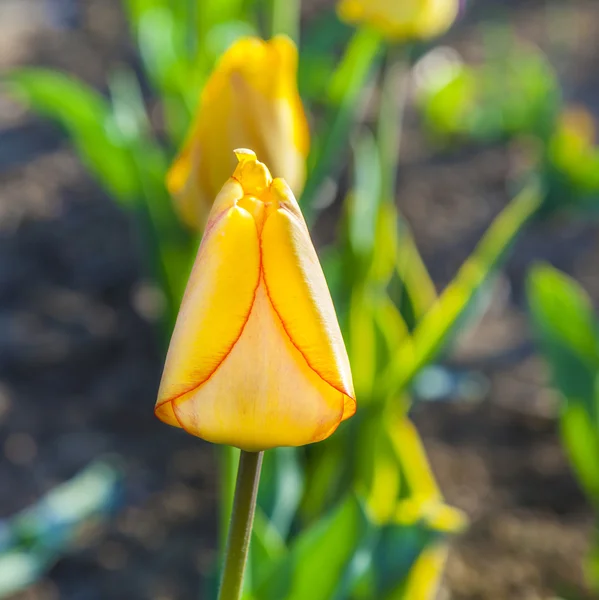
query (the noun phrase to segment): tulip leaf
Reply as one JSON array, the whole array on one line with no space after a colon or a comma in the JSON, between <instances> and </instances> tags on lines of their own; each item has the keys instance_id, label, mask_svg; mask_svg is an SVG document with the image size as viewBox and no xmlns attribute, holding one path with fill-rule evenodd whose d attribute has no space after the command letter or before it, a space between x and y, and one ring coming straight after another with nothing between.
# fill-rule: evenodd
<instances>
[{"instance_id":1,"label":"tulip leaf","mask_svg":"<svg viewBox=\"0 0 599 600\"><path fill-rule=\"evenodd\" d=\"M253 526L249 560L249 571L251 575L246 582L244 586L249 597L253 595L251 591L252 583L264 580L273 564L277 561L285 554L287 550L283 539L273 524L259 507L257 507Z\"/></svg>"},{"instance_id":2,"label":"tulip leaf","mask_svg":"<svg viewBox=\"0 0 599 600\"><path fill-rule=\"evenodd\" d=\"M301 202L305 217L308 223L312 222L314 210L318 208L319 192L324 181L342 164L343 150L352 129L351 125L355 115L368 78L377 60L381 43L380 37L369 29L360 29L354 35L347 48L339 67L333 75L327 97L329 104L329 114L326 119L326 126L319 145L309 156L309 172Z\"/></svg>"},{"instance_id":3,"label":"tulip leaf","mask_svg":"<svg viewBox=\"0 0 599 600\"><path fill-rule=\"evenodd\" d=\"M437 597L437 592L443 575L443 571L449 550L449 546L444 542L432 542L422 550L402 581L393 587L391 591L384 596L384 600L398 600L413 599L431 600Z\"/></svg>"},{"instance_id":4,"label":"tulip leaf","mask_svg":"<svg viewBox=\"0 0 599 600\"><path fill-rule=\"evenodd\" d=\"M567 399L562 410L560 422L561 437L569 459L579 482L585 492L597 510L599 510L599 469L597 457L599 457L599 432L596 426L592 421L582 402L575 399Z\"/></svg>"},{"instance_id":5,"label":"tulip leaf","mask_svg":"<svg viewBox=\"0 0 599 600\"><path fill-rule=\"evenodd\" d=\"M561 430L563 442L579 481L594 504L599 507L599 405L599 345L591 301L586 293L575 281L546 264L532 269L527 282L528 302L536 335L543 353L550 366L553 382L562 397L561 418Z\"/></svg>"},{"instance_id":6,"label":"tulip leaf","mask_svg":"<svg viewBox=\"0 0 599 600\"><path fill-rule=\"evenodd\" d=\"M129 16L146 70L155 89L161 94L167 127L173 142L178 146L184 138L191 119L192 110L196 103L202 77L201 66L192 60L192 47L196 32L191 30L190 25L193 21L191 17L191 9L188 2L172 2L168 0L127 0L126 4Z\"/></svg>"},{"instance_id":7,"label":"tulip leaf","mask_svg":"<svg viewBox=\"0 0 599 600\"><path fill-rule=\"evenodd\" d=\"M481 287L498 268L520 232L540 208L543 196L538 186L534 183L527 187L515 197L498 216L487 231L472 254L462 266L454 279L446 288L432 307L417 324L409 344L401 346L382 377L379 384L389 398L396 397L412 380L422 367L434 360L451 341Z\"/></svg>"},{"instance_id":8,"label":"tulip leaf","mask_svg":"<svg viewBox=\"0 0 599 600\"><path fill-rule=\"evenodd\" d=\"M565 398L578 398L586 401L589 414L596 422L595 391L595 379L599 363L599 346L596 339L595 320L590 300L582 288L573 280L549 266L541 265L531 270L527 289L530 310L541 347L551 366L554 383Z\"/></svg>"},{"instance_id":9,"label":"tulip leaf","mask_svg":"<svg viewBox=\"0 0 599 600\"><path fill-rule=\"evenodd\" d=\"M375 378L377 359L377 344L376 331L374 326L373 303L370 292L365 287L356 285L352 288L348 324L348 353L350 361L355 389L358 397L367 398L371 395L373 382Z\"/></svg>"},{"instance_id":10,"label":"tulip leaf","mask_svg":"<svg viewBox=\"0 0 599 600\"><path fill-rule=\"evenodd\" d=\"M445 529L437 524L433 515L427 514L431 507L415 498L407 502L410 506L402 519L381 525L369 540L369 545L364 549L367 556L362 557L362 571L354 581L351 597L356 600L369 600L373 598L388 600L421 599L432 599L441 579L448 549L448 534L453 534L460 531L459 527ZM435 505L437 510L446 512L462 514L439 502Z\"/></svg>"},{"instance_id":11,"label":"tulip leaf","mask_svg":"<svg viewBox=\"0 0 599 600\"><path fill-rule=\"evenodd\" d=\"M343 423L335 435L320 443L307 448L306 475L306 492L303 497L300 509L301 520L305 523L313 523L324 510L333 503L335 499L339 497L339 489L343 487L346 468L340 468L340 464L347 467L346 460L348 429L352 428L351 420L345 427Z\"/></svg>"},{"instance_id":12,"label":"tulip leaf","mask_svg":"<svg viewBox=\"0 0 599 600\"><path fill-rule=\"evenodd\" d=\"M350 496L331 513L303 532L295 539L288 553L272 566L270 575L255 588L254 597L264 600L330 600L334 595L362 541L371 528L361 505L355 497Z\"/></svg>"},{"instance_id":13,"label":"tulip leaf","mask_svg":"<svg viewBox=\"0 0 599 600\"><path fill-rule=\"evenodd\" d=\"M391 299L388 293L384 292L377 296L373 310L373 314L376 331L379 342L377 346L377 373L382 372L396 352L398 347L404 345L408 346L411 342L410 333L407 325L399 309Z\"/></svg>"},{"instance_id":14,"label":"tulip leaf","mask_svg":"<svg viewBox=\"0 0 599 600\"><path fill-rule=\"evenodd\" d=\"M433 598L434 594L426 595L425 592L432 592L437 586L441 577L447 550L446 545L448 537L462 531L466 520L461 512L445 504L441 498L423 498L415 495L399 503L394 519L380 528L376 544L372 550L372 581L374 592L369 596L389 600L399 600L403 598Z\"/></svg>"},{"instance_id":15,"label":"tulip leaf","mask_svg":"<svg viewBox=\"0 0 599 600\"><path fill-rule=\"evenodd\" d=\"M304 476L298 455L298 451L294 448L277 448L265 454L263 461L261 483L258 495L258 504L271 524L283 539L287 536L303 494L304 482Z\"/></svg>"},{"instance_id":16,"label":"tulip leaf","mask_svg":"<svg viewBox=\"0 0 599 600\"><path fill-rule=\"evenodd\" d=\"M409 309L415 323L421 320L437 301L437 294L435 286L424 263L408 225L404 220L400 217L397 245L397 254L395 266L400 283L400 300L409 303ZM404 319L408 320L405 314Z\"/></svg>"},{"instance_id":17,"label":"tulip leaf","mask_svg":"<svg viewBox=\"0 0 599 600\"><path fill-rule=\"evenodd\" d=\"M347 40L351 37L352 29L337 18L334 10L323 9L310 21L310 25L302 30L302 38L300 58L298 72L298 85L301 97L308 101L318 101L325 97L329 83L338 61L336 56L338 48L347 43Z\"/></svg>"},{"instance_id":18,"label":"tulip leaf","mask_svg":"<svg viewBox=\"0 0 599 600\"><path fill-rule=\"evenodd\" d=\"M365 497L371 516L378 522L388 522L398 510L398 502L403 502L402 522L406 514L419 513L427 507L427 513L437 511L441 506L445 506L427 458L420 436L411 421L401 413L395 416L385 411L373 411L362 421L356 441L357 447L357 477L356 488Z\"/></svg>"},{"instance_id":19,"label":"tulip leaf","mask_svg":"<svg viewBox=\"0 0 599 600\"><path fill-rule=\"evenodd\" d=\"M70 76L44 69L29 68L14 71L4 78L9 90L14 96L28 104L32 109L56 121L68 132L84 162L106 188L109 193L126 205L130 205L141 196L140 183L131 153L113 116L109 103L99 94L83 83Z\"/></svg>"},{"instance_id":20,"label":"tulip leaf","mask_svg":"<svg viewBox=\"0 0 599 600\"><path fill-rule=\"evenodd\" d=\"M320 261L340 323L344 321L344 316L347 312L347 296L343 290L343 258L342 251L338 245L331 244L318 249L318 253Z\"/></svg>"},{"instance_id":21,"label":"tulip leaf","mask_svg":"<svg viewBox=\"0 0 599 600\"><path fill-rule=\"evenodd\" d=\"M429 544L433 542L436 536L435 532L419 524L410 525L400 524L399 525L391 524L383 527L376 548L374 549L372 561L375 574L376 597L381 598L386 593L390 592L399 585L403 583L421 554Z\"/></svg>"},{"instance_id":22,"label":"tulip leaf","mask_svg":"<svg viewBox=\"0 0 599 600\"><path fill-rule=\"evenodd\" d=\"M360 257L371 255L374 247L377 221L377 212L381 190L381 169L377 146L373 135L369 132L363 132L353 144L354 152L353 170L354 180L354 186L346 204L347 210L347 216L348 238L354 253Z\"/></svg>"},{"instance_id":23,"label":"tulip leaf","mask_svg":"<svg viewBox=\"0 0 599 600\"><path fill-rule=\"evenodd\" d=\"M198 21L198 27L200 32L206 32L216 25L229 21L237 20L241 21L244 20L246 4L246 0L202 0L198 5L198 11L197 15Z\"/></svg>"},{"instance_id":24,"label":"tulip leaf","mask_svg":"<svg viewBox=\"0 0 599 600\"><path fill-rule=\"evenodd\" d=\"M372 259L368 275L369 282L376 286L386 288L391 280L396 265L398 250L398 213L394 204L388 202L384 202L379 205L376 217L375 242L373 250Z\"/></svg>"},{"instance_id":25,"label":"tulip leaf","mask_svg":"<svg viewBox=\"0 0 599 600\"><path fill-rule=\"evenodd\" d=\"M390 438L389 431L392 427L386 427L388 421L380 411L372 411L363 417L357 432L356 441L355 463L356 489L366 500L370 516L377 522L381 523L391 518L396 506L403 485L400 465L395 448Z\"/></svg>"}]
</instances>

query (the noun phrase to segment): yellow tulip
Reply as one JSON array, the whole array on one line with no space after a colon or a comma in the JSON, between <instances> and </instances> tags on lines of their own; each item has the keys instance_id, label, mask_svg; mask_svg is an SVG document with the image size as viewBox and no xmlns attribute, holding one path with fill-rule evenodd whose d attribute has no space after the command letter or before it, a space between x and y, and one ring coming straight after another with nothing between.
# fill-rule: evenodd
<instances>
[{"instance_id":1,"label":"yellow tulip","mask_svg":"<svg viewBox=\"0 0 599 600\"><path fill-rule=\"evenodd\" d=\"M449 28L456 18L459 10L459 0L340 0L337 8L340 19L351 24L367 25L378 31L387 38L396 41L433 38L442 34Z\"/></svg>"},{"instance_id":2,"label":"yellow tulip","mask_svg":"<svg viewBox=\"0 0 599 600\"><path fill-rule=\"evenodd\" d=\"M284 178L296 195L301 194L305 181L305 162L309 148L309 129L297 88L297 50L293 42L285 36L277 36L268 42L252 37L239 39L224 53L202 91L197 113L186 143L167 175L167 186L183 221L193 229L202 231L214 199L235 167L234 148L247 147L254 149L269 166L274 176Z\"/></svg>"},{"instance_id":3,"label":"yellow tulip","mask_svg":"<svg viewBox=\"0 0 599 600\"><path fill-rule=\"evenodd\" d=\"M236 150L239 164L215 200L182 303L168 352L155 411L161 420L211 442L233 445L250 452L280 446L296 446L319 441L331 435L341 422L354 414L356 407L349 362L327 285L302 214L290 188L283 179L274 179L252 151Z\"/></svg>"}]
</instances>

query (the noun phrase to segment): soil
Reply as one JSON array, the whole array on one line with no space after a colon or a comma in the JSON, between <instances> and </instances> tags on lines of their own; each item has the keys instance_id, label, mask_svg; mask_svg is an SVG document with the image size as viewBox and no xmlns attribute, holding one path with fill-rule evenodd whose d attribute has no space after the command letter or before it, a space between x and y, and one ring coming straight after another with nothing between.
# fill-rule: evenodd
<instances>
[{"instance_id":1,"label":"soil","mask_svg":"<svg viewBox=\"0 0 599 600\"><path fill-rule=\"evenodd\" d=\"M62 557L40 581L11 600L175 600L202 596L198 582L205 580L215 553L216 524L215 457L212 447L156 421L151 410L161 368L161 356L153 328L157 308L156 291L145 277L133 224L90 178L59 130L0 96L0 449L4 454L0 478L0 517L10 516L102 455L119 454L126 477L121 510L114 519L83 534L75 550ZM581 567L593 526L592 512L572 476L559 442L556 418L557 400L548 387L546 372L530 341L523 301L523 279L530 263L546 259L583 282L595 301L599 301L597 224L562 218L533 225L519 241L497 284L491 305L482 320L462 338L449 358L452 368L480 373L489 388L477 402L418 403L412 412L446 499L467 512L472 525L452 548L440 597L458 600L494 600L589 599ZM408 117L397 199L439 289L450 279L493 218L507 202L506 183L515 161L513 149L502 146L443 152L425 142L414 114ZM103 90L107 69L117 61L136 61L118 0L3 0L0 4L0 70L23 64L50 66L73 73ZM567 12L571 28L560 35L560 52L554 56L568 99L584 103L598 114L599 6L591 0L570 3ZM481 41L476 25L490 14L507 19L520 33L549 50L546 3L480 0L446 39L471 59Z\"/></svg>"}]
</instances>

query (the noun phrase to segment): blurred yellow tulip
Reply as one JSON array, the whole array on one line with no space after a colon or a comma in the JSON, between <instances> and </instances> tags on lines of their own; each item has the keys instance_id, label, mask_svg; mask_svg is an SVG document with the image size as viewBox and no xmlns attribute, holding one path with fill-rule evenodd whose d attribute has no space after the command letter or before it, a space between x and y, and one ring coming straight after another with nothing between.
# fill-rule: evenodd
<instances>
[{"instance_id":1,"label":"blurred yellow tulip","mask_svg":"<svg viewBox=\"0 0 599 600\"><path fill-rule=\"evenodd\" d=\"M451 26L458 15L460 0L340 0L337 8L340 19L351 24L367 25L378 31L387 38L396 41L433 38L442 34Z\"/></svg>"},{"instance_id":2,"label":"blurred yellow tulip","mask_svg":"<svg viewBox=\"0 0 599 600\"><path fill-rule=\"evenodd\" d=\"M290 188L283 179L274 179L252 151L236 150L239 164L215 200L182 303L168 352L155 411L161 420L211 442L233 445L250 452L278 446L296 446L319 441L331 435L341 422L354 414L356 407L349 362L327 285L302 214Z\"/></svg>"},{"instance_id":3,"label":"blurred yellow tulip","mask_svg":"<svg viewBox=\"0 0 599 600\"><path fill-rule=\"evenodd\" d=\"M293 42L285 36L276 36L269 42L253 37L239 39L224 53L203 89L196 116L185 145L168 173L167 186L182 219L191 228L202 231L214 199L235 167L233 151L239 147L253 148L270 167L274 176L284 178L296 195L301 194L305 181L305 162L309 148L309 129L297 88L297 50Z\"/></svg>"}]
</instances>

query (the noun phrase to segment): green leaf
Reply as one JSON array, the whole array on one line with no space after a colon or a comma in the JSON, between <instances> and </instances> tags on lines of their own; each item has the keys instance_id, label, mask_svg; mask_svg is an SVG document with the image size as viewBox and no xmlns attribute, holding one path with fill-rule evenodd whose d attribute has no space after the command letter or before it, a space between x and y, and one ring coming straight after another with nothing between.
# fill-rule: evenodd
<instances>
[{"instance_id":1,"label":"green leaf","mask_svg":"<svg viewBox=\"0 0 599 600\"><path fill-rule=\"evenodd\" d=\"M301 518L304 523L313 523L335 499L339 497L339 490L343 488L344 480L348 465L344 462L347 458L347 434L353 425L350 421L347 425L342 424L336 434L320 443L306 448L306 491L302 500L300 511Z\"/></svg>"},{"instance_id":2,"label":"green leaf","mask_svg":"<svg viewBox=\"0 0 599 600\"><path fill-rule=\"evenodd\" d=\"M436 288L424 263L408 225L404 220L400 218L398 239L397 256L395 265L398 278L401 284L401 300L409 303L409 311L416 322L420 321L424 316L434 305L437 300ZM403 317L408 321L407 316Z\"/></svg>"},{"instance_id":3,"label":"green leaf","mask_svg":"<svg viewBox=\"0 0 599 600\"><path fill-rule=\"evenodd\" d=\"M377 360L376 333L374 325L373 304L371 295L364 286L356 285L351 292L348 325L348 352L351 365L354 384L358 397L368 398L371 392L376 370Z\"/></svg>"},{"instance_id":4,"label":"green leaf","mask_svg":"<svg viewBox=\"0 0 599 600\"><path fill-rule=\"evenodd\" d=\"M495 220L485 234L473 253L462 266L454 279L441 294L438 300L420 321L414 331L410 343L401 346L380 380L381 390L390 398L395 398L399 392L407 386L422 367L434 360L451 341L460 321L466 314L477 292L498 268L518 235L540 207L542 200L541 191L536 184L532 184L515 197Z\"/></svg>"},{"instance_id":5,"label":"green leaf","mask_svg":"<svg viewBox=\"0 0 599 600\"><path fill-rule=\"evenodd\" d=\"M353 171L354 177L353 191L348 197L346 204L347 216L348 238L354 253L360 257L369 256L373 253L377 224L377 215L381 192L381 169L377 145L374 136L367 129L357 139L353 145L354 149Z\"/></svg>"},{"instance_id":6,"label":"green leaf","mask_svg":"<svg viewBox=\"0 0 599 600\"><path fill-rule=\"evenodd\" d=\"M198 19L198 32L204 32L209 31L213 26L229 21L238 20L243 21L246 13L245 6L246 0L202 0L198 5L197 17Z\"/></svg>"},{"instance_id":7,"label":"green leaf","mask_svg":"<svg viewBox=\"0 0 599 600\"><path fill-rule=\"evenodd\" d=\"M369 523L361 506L355 497L350 496L331 513L297 537L287 555L273 565L271 575L255 590L255 597L264 600L329 600L334 594L363 539L369 530Z\"/></svg>"},{"instance_id":8,"label":"green leaf","mask_svg":"<svg viewBox=\"0 0 599 600\"><path fill-rule=\"evenodd\" d=\"M258 504L269 521L283 539L287 537L301 499L304 487L304 476L302 467L300 463L297 448L278 448L265 454L262 467L261 483L258 495Z\"/></svg>"},{"instance_id":9,"label":"green leaf","mask_svg":"<svg viewBox=\"0 0 599 600\"><path fill-rule=\"evenodd\" d=\"M203 73L207 75L210 71L215 61L226 47L222 42L227 42L227 46L235 40L237 36L256 32L257 28L254 17L254 13L250 11L246 0L203 0L195 3L196 11L196 24L195 33L198 41L194 63L199 66Z\"/></svg>"},{"instance_id":10,"label":"green leaf","mask_svg":"<svg viewBox=\"0 0 599 600\"><path fill-rule=\"evenodd\" d=\"M286 553L287 549L284 541L274 525L266 516L261 509L257 507L253 526L249 560L249 569L251 573L251 581L252 585L243 585L251 598L251 589L256 586L265 579L273 565L276 562Z\"/></svg>"},{"instance_id":11,"label":"green leaf","mask_svg":"<svg viewBox=\"0 0 599 600\"><path fill-rule=\"evenodd\" d=\"M595 505L599 508L599 397L599 346L596 335L595 318L589 297L577 282L548 265L540 265L531 269L527 283L528 302L535 331L539 344L550 367L553 382L563 399L561 414L561 430L563 442L572 465L581 484Z\"/></svg>"},{"instance_id":12,"label":"green leaf","mask_svg":"<svg viewBox=\"0 0 599 600\"><path fill-rule=\"evenodd\" d=\"M582 402L573 399L565 400L565 405L561 413L560 425L562 440L569 459L579 482L597 510L599 510L599 467L598 463L599 451L599 434Z\"/></svg>"},{"instance_id":13,"label":"green leaf","mask_svg":"<svg viewBox=\"0 0 599 600\"><path fill-rule=\"evenodd\" d=\"M438 589L442 579L444 568L449 550L448 544L443 542L431 542L420 553L403 579L385 596L385 600L432 600L437 597Z\"/></svg>"},{"instance_id":14,"label":"green leaf","mask_svg":"<svg viewBox=\"0 0 599 600\"><path fill-rule=\"evenodd\" d=\"M441 579L448 549L448 536L462 530L464 519L461 513L439 501L435 504L420 502L415 498L410 500L409 518L386 524L379 528L371 546L368 550L369 562L366 576L359 580L354 588L354 597L362 599L381 598L385 600L432 600ZM451 528L439 528L435 521L440 519L434 513L448 513L447 520L453 521Z\"/></svg>"},{"instance_id":15,"label":"green leaf","mask_svg":"<svg viewBox=\"0 0 599 600\"><path fill-rule=\"evenodd\" d=\"M347 312L347 296L343 290L343 258L341 248L336 244L331 244L318 249L318 253L320 261L340 322L344 320L342 315Z\"/></svg>"},{"instance_id":16,"label":"green leaf","mask_svg":"<svg viewBox=\"0 0 599 600\"><path fill-rule=\"evenodd\" d=\"M595 328L595 319L590 300L582 288L573 280L548 265L541 265L531 269L527 287L529 306L541 347L551 366L555 385L566 398L575 398L587 401L587 409L592 418L596 419L596 411L594 407L595 379L599 362L599 353Z\"/></svg>"},{"instance_id":17,"label":"green leaf","mask_svg":"<svg viewBox=\"0 0 599 600\"><path fill-rule=\"evenodd\" d=\"M321 101L326 95L329 83L338 63L337 54L338 48L346 44L352 33L352 29L340 21L333 10L323 10L319 12L302 33L302 39L298 69L298 84L301 97L308 101Z\"/></svg>"},{"instance_id":18,"label":"green leaf","mask_svg":"<svg viewBox=\"0 0 599 600\"><path fill-rule=\"evenodd\" d=\"M116 199L129 206L141 196L140 184L134 164L134 160L127 146L127 142L114 119L108 102L99 94L83 83L67 75L43 69L29 68L14 71L4 78L9 90L14 96L30 106L33 110L58 122L67 131L86 165Z\"/></svg>"},{"instance_id":19,"label":"green leaf","mask_svg":"<svg viewBox=\"0 0 599 600\"><path fill-rule=\"evenodd\" d=\"M381 44L380 37L368 29L359 29L348 45L339 67L332 78L327 98L330 108L326 121L325 131L320 138L323 142L310 154L308 177L301 201L307 222L311 221L313 209L318 208L318 195L325 180L331 176L331 171L342 163L343 149L351 133L353 121L368 78L376 62Z\"/></svg>"},{"instance_id":20,"label":"green leaf","mask_svg":"<svg viewBox=\"0 0 599 600\"><path fill-rule=\"evenodd\" d=\"M396 266L398 253L398 213L395 205L388 202L383 202L378 208L376 221L375 238L375 242L373 250L372 261L368 275L368 282L382 287L386 287L389 284Z\"/></svg>"},{"instance_id":21,"label":"green leaf","mask_svg":"<svg viewBox=\"0 0 599 600\"><path fill-rule=\"evenodd\" d=\"M160 93L168 131L174 144L178 147L183 140L190 122L193 109L196 104L202 79L206 74L202 69L203 65L193 59L196 33L193 29L193 9L189 2L171 2L167 0L127 0L128 13L137 41L146 71L154 88Z\"/></svg>"}]
</instances>

